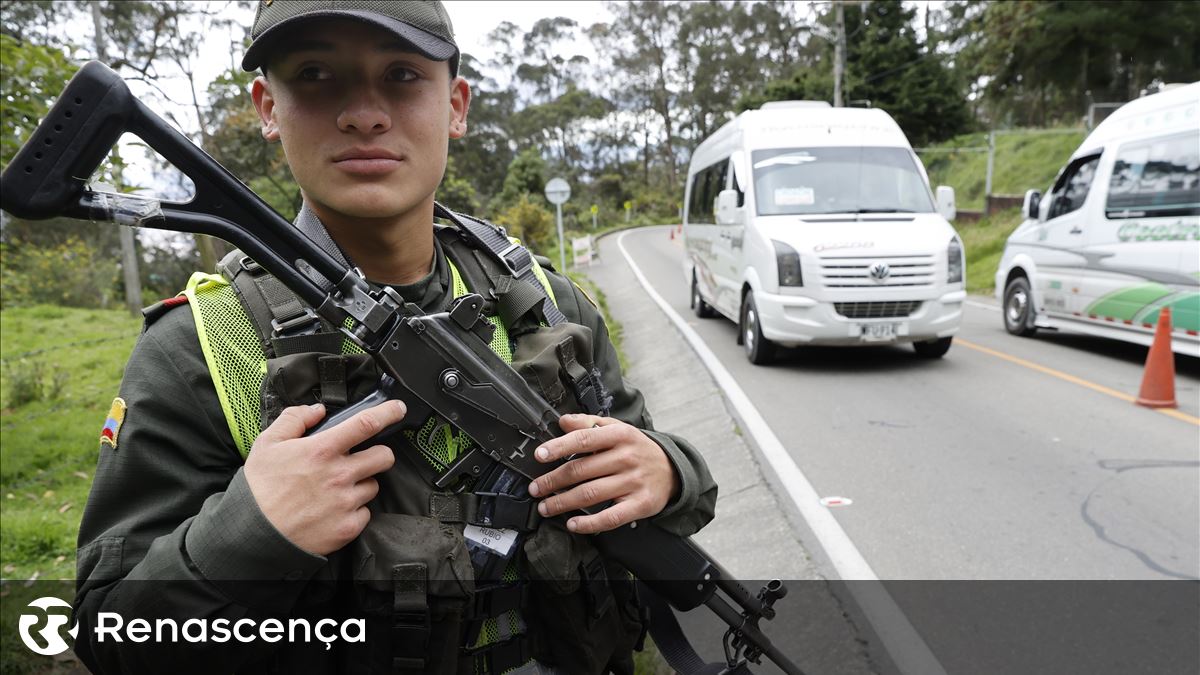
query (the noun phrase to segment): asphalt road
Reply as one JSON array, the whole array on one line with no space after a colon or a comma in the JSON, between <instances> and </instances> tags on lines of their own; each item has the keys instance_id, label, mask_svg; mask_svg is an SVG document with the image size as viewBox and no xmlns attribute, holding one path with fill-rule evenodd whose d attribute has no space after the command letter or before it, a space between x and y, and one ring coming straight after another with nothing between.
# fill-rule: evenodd
<instances>
[{"instance_id":1,"label":"asphalt road","mask_svg":"<svg viewBox=\"0 0 1200 675\"><path fill-rule=\"evenodd\" d=\"M858 348L804 348L784 351L775 364L764 368L749 364L735 341L736 326L725 319L699 319L690 313L682 269L683 246L665 227L626 232L624 245L656 291L689 323L734 377L820 495L847 497L853 504L832 509L834 516L881 580L1134 580L1197 579L1200 569L1200 362L1176 357L1179 410L1174 416L1134 406L1127 397L1138 392L1146 348L1084 336L1044 333L1033 339L1008 336L992 298L972 297L961 330L946 358L933 361L917 358L909 346ZM621 259L615 235L600 241L604 261Z\"/></svg>"}]
</instances>

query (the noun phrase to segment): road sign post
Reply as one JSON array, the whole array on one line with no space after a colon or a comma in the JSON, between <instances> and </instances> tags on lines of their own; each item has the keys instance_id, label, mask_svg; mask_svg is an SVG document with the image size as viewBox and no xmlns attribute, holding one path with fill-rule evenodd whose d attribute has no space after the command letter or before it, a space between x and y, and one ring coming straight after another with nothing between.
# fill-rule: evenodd
<instances>
[{"instance_id":1,"label":"road sign post","mask_svg":"<svg viewBox=\"0 0 1200 675\"><path fill-rule=\"evenodd\" d=\"M558 240L560 252L560 272L566 274L565 249L561 205L569 199L571 192L570 186L564 179L556 177L549 181L544 188L545 195L548 200L556 205L557 225Z\"/></svg>"}]
</instances>

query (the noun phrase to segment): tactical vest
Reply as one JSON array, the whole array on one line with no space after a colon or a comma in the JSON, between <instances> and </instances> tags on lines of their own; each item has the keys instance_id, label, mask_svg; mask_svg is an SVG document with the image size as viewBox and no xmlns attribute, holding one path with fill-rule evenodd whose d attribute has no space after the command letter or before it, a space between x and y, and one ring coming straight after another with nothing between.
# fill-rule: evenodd
<instances>
[{"instance_id":1,"label":"tactical vest","mask_svg":"<svg viewBox=\"0 0 1200 675\"><path fill-rule=\"evenodd\" d=\"M472 441L436 415L417 431L389 441L397 455L397 466L379 477L380 493L372 503L373 519L357 540L332 556L317 581L338 584L355 599L352 611L369 618L366 645L346 648L338 669L344 672L450 672L475 673L534 672L545 664L564 673L633 672L632 650L641 646L645 624L632 581L623 567L604 561L585 537L568 533L558 521L540 521L532 502L437 490L431 482ZM379 378L373 361L314 314L277 281L236 252L222 261L223 274L194 274L186 289L204 355L234 441L244 458L261 430L286 406L320 401L335 408L366 396ZM581 392L562 384L587 378L590 358L590 330L570 324L534 330L514 316L501 317L494 303L488 319L495 327L490 348L507 362L559 346L561 373L523 364L518 371L561 412L578 412ZM487 257L447 228L437 228L450 273L452 297L511 284L487 264ZM506 559L464 538L464 528L494 526L500 513L507 512L505 526L522 527L522 542ZM578 354L562 360L562 335L575 334ZM536 262L532 269L547 296L557 304L547 276ZM315 329L290 332L305 321Z\"/></svg>"}]
</instances>

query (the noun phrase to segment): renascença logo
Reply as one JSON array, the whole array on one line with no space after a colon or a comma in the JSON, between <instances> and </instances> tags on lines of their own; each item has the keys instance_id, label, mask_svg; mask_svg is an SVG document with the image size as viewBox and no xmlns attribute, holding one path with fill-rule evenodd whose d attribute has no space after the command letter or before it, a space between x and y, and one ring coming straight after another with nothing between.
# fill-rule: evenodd
<instances>
[{"instance_id":1,"label":"renascen\u00e7a logo","mask_svg":"<svg viewBox=\"0 0 1200 675\"><path fill-rule=\"evenodd\" d=\"M121 615L111 612L98 612L93 630L96 642L102 643L108 641L142 643L152 641L156 643L199 642L225 643L234 640L245 643L261 640L271 643L286 639L289 643L321 641L328 651L337 640L362 643L366 641L366 626L364 619L347 619L341 622L329 618L321 619L312 624L306 619L290 619L285 622L271 617L260 622L248 618L232 619L189 619L180 624L172 619L157 619L153 622L138 618L126 622ZM56 597L41 597L28 605L41 610L42 614L22 614L19 618L20 638L31 651L43 656L56 656L70 649L61 634L61 628L68 623L68 616L48 613L50 607L71 608L70 604ZM32 635L33 629L45 616L48 624L37 632L46 646L39 645ZM73 639L78 636L77 624L66 631Z\"/></svg>"},{"instance_id":2,"label":"renascen\u00e7a logo","mask_svg":"<svg viewBox=\"0 0 1200 675\"><path fill-rule=\"evenodd\" d=\"M58 597L41 597L29 603L29 607L40 609L41 614L22 614L19 618L18 626L22 642L32 651L43 656L57 656L70 648L61 635L61 628L67 625L69 617L61 614L49 614L49 608L56 607L72 608L70 604ZM39 623L44 616L48 624L36 633L44 640L45 647L39 646L32 637L31 632L34 626ZM73 639L77 636L78 624L70 628L67 632Z\"/></svg>"}]
</instances>

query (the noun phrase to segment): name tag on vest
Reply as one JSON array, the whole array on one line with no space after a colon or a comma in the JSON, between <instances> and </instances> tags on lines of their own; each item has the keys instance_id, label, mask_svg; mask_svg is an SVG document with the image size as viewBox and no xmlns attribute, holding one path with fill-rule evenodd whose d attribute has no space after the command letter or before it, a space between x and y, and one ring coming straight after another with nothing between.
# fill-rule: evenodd
<instances>
[{"instance_id":1,"label":"name tag on vest","mask_svg":"<svg viewBox=\"0 0 1200 675\"><path fill-rule=\"evenodd\" d=\"M468 524L464 529L464 537L468 540L487 548L506 558L510 555L517 538L518 531L513 529L503 529L482 527Z\"/></svg>"}]
</instances>

